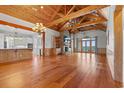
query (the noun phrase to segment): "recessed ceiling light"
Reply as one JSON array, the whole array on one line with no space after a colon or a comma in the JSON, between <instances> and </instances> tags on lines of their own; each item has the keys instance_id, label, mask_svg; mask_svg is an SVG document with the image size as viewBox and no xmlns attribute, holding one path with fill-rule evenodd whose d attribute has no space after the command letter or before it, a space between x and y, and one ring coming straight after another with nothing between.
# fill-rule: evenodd
<instances>
[{"instance_id":1,"label":"recessed ceiling light","mask_svg":"<svg viewBox=\"0 0 124 93\"><path fill-rule=\"evenodd\" d=\"M39 7L42 9L43 9L43 6Z\"/></svg>"}]
</instances>

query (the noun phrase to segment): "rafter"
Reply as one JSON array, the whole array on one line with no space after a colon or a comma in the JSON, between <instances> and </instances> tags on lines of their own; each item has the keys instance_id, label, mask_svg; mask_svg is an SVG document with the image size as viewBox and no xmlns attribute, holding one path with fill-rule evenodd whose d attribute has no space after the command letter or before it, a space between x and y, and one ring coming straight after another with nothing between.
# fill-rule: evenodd
<instances>
[{"instance_id":1,"label":"rafter","mask_svg":"<svg viewBox=\"0 0 124 93\"><path fill-rule=\"evenodd\" d=\"M79 29L71 29L70 32L73 33L78 33L79 31Z\"/></svg>"},{"instance_id":2,"label":"rafter","mask_svg":"<svg viewBox=\"0 0 124 93\"><path fill-rule=\"evenodd\" d=\"M77 18L77 17L85 15L90 13L96 10L98 10L106 7L109 5L100 5L102 6L97 5L95 6L89 6L84 8L80 10L70 14L62 18L56 20L52 22L47 25L49 27L62 22L65 21L75 18Z\"/></svg>"},{"instance_id":3,"label":"rafter","mask_svg":"<svg viewBox=\"0 0 124 93\"><path fill-rule=\"evenodd\" d=\"M61 27L59 27L58 31L61 31L65 26L68 21L61 23Z\"/></svg>"},{"instance_id":4,"label":"rafter","mask_svg":"<svg viewBox=\"0 0 124 93\"><path fill-rule=\"evenodd\" d=\"M93 20L79 24L77 24L72 27L68 27L63 30L68 30L72 29L79 28L92 25L102 23L106 22L107 21L101 18L100 18L96 20Z\"/></svg>"},{"instance_id":5,"label":"rafter","mask_svg":"<svg viewBox=\"0 0 124 93\"><path fill-rule=\"evenodd\" d=\"M100 10L97 10L97 14L101 17L105 19L107 22L107 19L102 13Z\"/></svg>"},{"instance_id":6,"label":"rafter","mask_svg":"<svg viewBox=\"0 0 124 93\"><path fill-rule=\"evenodd\" d=\"M66 16L67 10L67 8L65 4L64 9L64 13Z\"/></svg>"},{"instance_id":7,"label":"rafter","mask_svg":"<svg viewBox=\"0 0 124 93\"><path fill-rule=\"evenodd\" d=\"M102 24L96 24L95 26L101 30L106 31L107 27L106 25Z\"/></svg>"},{"instance_id":8,"label":"rafter","mask_svg":"<svg viewBox=\"0 0 124 93\"><path fill-rule=\"evenodd\" d=\"M67 12L66 16L70 14L74 9L76 6L74 4L71 9Z\"/></svg>"},{"instance_id":9,"label":"rafter","mask_svg":"<svg viewBox=\"0 0 124 93\"><path fill-rule=\"evenodd\" d=\"M100 29L97 28L88 26L87 28L86 26L86 28L82 30L83 29L80 30L81 32L86 31L98 30Z\"/></svg>"},{"instance_id":10,"label":"rafter","mask_svg":"<svg viewBox=\"0 0 124 93\"><path fill-rule=\"evenodd\" d=\"M95 14L89 14L85 15L85 17L95 19L102 18L102 17L94 15Z\"/></svg>"},{"instance_id":11,"label":"rafter","mask_svg":"<svg viewBox=\"0 0 124 93\"><path fill-rule=\"evenodd\" d=\"M97 25L92 25L81 28L80 27L80 31L84 31L93 30L97 30L106 31L106 27L107 28L104 24L95 24Z\"/></svg>"},{"instance_id":12,"label":"rafter","mask_svg":"<svg viewBox=\"0 0 124 93\"><path fill-rule=\"evenodd\" d=\"M78 22L77 23L77 24L81 24L82 21L86 18L91 18L92 20L96 19L94 20L100 19L100 18L104 20L102 17L97 16L93 14L89 14L82 16L83 18ZM62 27L61 27L60 31L65 30L70 30L67 28L65 28L66 24ZM74 29L74 28L73 27L73 29Z\"/></svg>"},{"instance_id":13,"label":"rafter","mask_svg":"<svg viewBox=\"0 0 124 93\"><path fill-rule=\"evenodd\" d=\"M60 13L57 13L58 16L63 17L64 17L64 14Z\"/></svg>"},{"instance_id":14,"label":"rafter","mask_svg":"<svg viewBox=\"0 0 124 93\"><path fill-rule=\"evenodd\" d=\"M82 16L81 21L80 19L79 24L84 20L86 16Z\"/></svg>"}]
</instances>

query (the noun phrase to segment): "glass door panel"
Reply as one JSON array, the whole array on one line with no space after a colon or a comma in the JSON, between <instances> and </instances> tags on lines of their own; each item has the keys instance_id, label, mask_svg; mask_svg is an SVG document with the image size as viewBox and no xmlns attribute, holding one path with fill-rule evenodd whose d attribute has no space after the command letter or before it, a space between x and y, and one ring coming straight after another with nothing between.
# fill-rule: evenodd
<instances>
[{"instance_id":1,"label":"glass door panel","mask_svg":"<svg viewBox=\"0 0 124 93\"><path fill-rule=\"evenodd\" d=\"M91 41L92 45L91 49L93 49L90 51L95 52L96 50L96 42L97 41L93 40Z\"/></svg>"},{"instance_id":2,"label":"glass door panel","mask_svg":"<svg viewBox=\"0 0 124 93\"><path fill-rule=\"evenodd\" d=\"M86 51L86 41L82 41L82 45L83 51Z\"/></svg>"},{"instance_id":3,"label":"glass door panel","mask_svg":"<svg viewBox=\"0 0 124 93\"><path fill-rule=\"evenodd\" d=\"M90 52L90 41L88 39L86 42L86 52Z\"/></svg>"}]
</instances>

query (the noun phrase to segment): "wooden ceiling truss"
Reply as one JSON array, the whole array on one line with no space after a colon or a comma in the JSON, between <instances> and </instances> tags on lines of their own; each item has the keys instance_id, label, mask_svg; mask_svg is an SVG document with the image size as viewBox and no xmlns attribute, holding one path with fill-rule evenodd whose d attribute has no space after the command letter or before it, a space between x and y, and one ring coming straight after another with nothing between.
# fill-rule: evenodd
<instances>
[{"instance_id":1,"label":"wooden ceiling truss","mask_svg":"<svg viewBox=\"0 0 124 93\"><path fill-rule=\"evenodd\" d=\"M37 6L29 5L19 5L21 6L15 5L1 5L0 8L0 12L3 13L7 14L14 17L27 21L33 23L42 23L47 27L58 31L62 31L67 30L71 32L75 32L93 30L100 30L105 31L106 29L106 24L107 20L105 16L103 14L101 10L102 9L108 7L108 5L73 5L43 5L43 7L45 8L41 9L41 5L35 5ZM31 29L32 28L28 28L21 26L16 26L17 27L19 27L27 29ZM4 23L7 24L11 24L9 23L1 22L0 24ZM14 25L15 26L15 23Z\"/></svg>"}]
</instances>

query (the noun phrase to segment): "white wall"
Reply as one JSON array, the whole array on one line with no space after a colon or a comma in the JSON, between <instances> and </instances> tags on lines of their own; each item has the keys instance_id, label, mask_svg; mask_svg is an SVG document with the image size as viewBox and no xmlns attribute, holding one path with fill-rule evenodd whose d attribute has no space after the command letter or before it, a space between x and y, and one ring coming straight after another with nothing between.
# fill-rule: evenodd
<instances>
[{"instance_id":1,"label":"white wall","mask_svg":"<svg viewBox=\"0 0 124 93\"><path fill-rule=\"evenodd\" d=\"M39 36L33 36L33 54L36 55L40 55L41 43L40 42L41 40Z\"/></svg>"},{"instance_id":2,"label":"white wall","mask_svg":"<svg viewBox=\"0 0 124 93\"><path fill-rule=\"evenodd\" d=\"M4 34L0 33L0 49L3 49L4 47Z\"/></svg>"},{"instance_id":3,"label":"white wall","mask_svg":"<svg viewBox=\"0 0 124 93\"><path fill-rule=\"evenodd\" d=\"M114 10L115 10L115 6L111 6L109 7L108 14L110 15L108 16L108 23L107 23L107 41L109 41L109 45L108 42L107 42L107 60L108 60L108 63L111 71L111 73L114 80L114 18L113 17L114 17ZM108 33L110 34L108 35ZM109 36L109 37L108 37Z\"/></svg>"},{"instance_id":4,"label":"white wall","mask_svg":"<svg viewBox=\"0 0 124 93\"><path fill-rule=\"evenodd\" d=\"M118 64L116 64L114 60L116 60L114 58L115 54L114 49L114 38L115 40L114 35L114 15L115 7L117 6L113 6L109 7L109 12L108 10L109 16L107 27L108 27L107 30L107 42L109 39L109 44L107 44L107 58L108 62L112 75L112 76L114 80L122 82L122 80L117 78L116 78L119 73L121 73L120 70L119 70L117 69L121 69L122 68L117 68L119 67ZM124 66L124 8L123 10L123 68ZM123 69L123 83L124 81L124 67ZM109 33L109 38L108 35L108 31ZM117 70L119 71L117 72L117 71Z\"/></svg>"},{"instance_id":5,"label":"white wall","mask_svg":"<svg viewBox=\"0 0 124 93\"><path fill-rule=\"evenodd\" d=\"M45 31L45 48L53 48L53 40L55 36L60 36L60 33L54 30L47 28Z\"/></svg>"}]
</instances>

